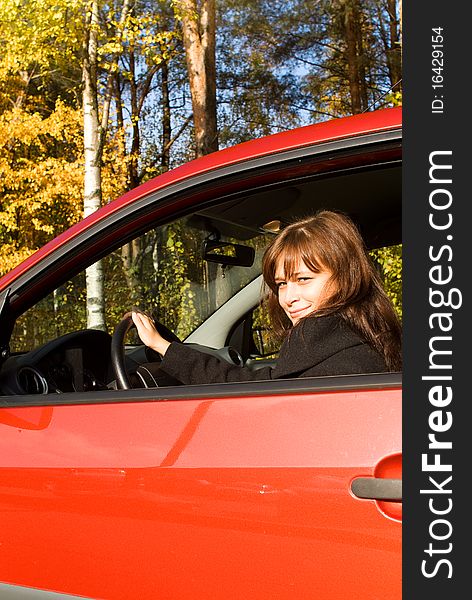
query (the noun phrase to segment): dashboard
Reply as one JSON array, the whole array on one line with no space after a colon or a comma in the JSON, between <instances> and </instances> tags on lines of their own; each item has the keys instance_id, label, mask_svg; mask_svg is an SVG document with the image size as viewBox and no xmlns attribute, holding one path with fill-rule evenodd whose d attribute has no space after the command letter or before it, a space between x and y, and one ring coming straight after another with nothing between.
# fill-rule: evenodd
<instances>
[{"instance_id":1,"label":"dashboard","mask_svg":"<svg viewBox=\"0 0 472 600\"><path fill-rule=\"evenodd\" d=\"M7 395L12 394L39 394L89 391L107 389L109 382L113 379L110 360L111 336L103 331L88 329L67 334L51 341L27 353L17 354L10 356L3 366L0 377L0 393Z\"/></svg>"},{"instance_id":2,"label":"dashboard","mask_svg":"<svg viewBox=\"0 0 472 600\"><path fill-rule=\"evenodd\" d=\"M3 365L0 374L0 395L41 395L46 394L96 391L116 388L115 375L113 371L111 356L112 337L101 330L85 329L64 335L26 353L16 353L10 356ZM158 387L156 380L148 381L137 375L139 365L147 365L144 373L154 370L160 363L160 355L143 345L127 347L125 351L125 364L132 383L132 387ZM216 349L194 344L189 344L201 352L210 354L230 363L242 366L244 361L236 348L228 347ZM171 377L168 382L165 373L160 376L161 385L178 385L181 383ZM254 365L258 367L265 366L265 363Z\"/></svg>"}]
</instances>

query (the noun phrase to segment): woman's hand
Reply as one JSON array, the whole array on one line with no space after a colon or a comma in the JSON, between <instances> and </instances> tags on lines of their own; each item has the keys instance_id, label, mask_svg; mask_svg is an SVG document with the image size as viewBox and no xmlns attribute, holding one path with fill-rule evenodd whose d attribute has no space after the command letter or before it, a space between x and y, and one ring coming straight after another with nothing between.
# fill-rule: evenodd
<instances>
[{"instance_id":1,"label":"woman's hand","mask_svg":"<svg viewBox=\"0 0 472 600\"><path fill-rule=\"evenodd\" d=\"M141 340L145 345L159 353L160 355L164 356L170 344L170 343L161 336L157 330L152 319L146 315L140 312L132 311L132 319L137 329L138 334Z\"/></svg>"}]
</instances>

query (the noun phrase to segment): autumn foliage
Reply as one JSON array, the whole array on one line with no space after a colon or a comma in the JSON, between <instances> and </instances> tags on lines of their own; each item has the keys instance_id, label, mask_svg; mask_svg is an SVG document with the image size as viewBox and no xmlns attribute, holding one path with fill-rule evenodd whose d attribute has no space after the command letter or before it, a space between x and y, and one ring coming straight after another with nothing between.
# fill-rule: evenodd
<instances>
[{"instance_id":1,"label":"autumn foliage","mask_svg":"<svg viewBox=\"0 0 472 600\"><path fill-rule=\"evenodd\" d=\"M397 0L350 0L322 1L296 0L278 3L263 0L138 0L0 0L0 275L4 274L59 233L83 217L85 165L84 148L84 69L90 56L90 40L94 40L91 89L97 104L96 161L101 172L99 203L107 203L143 181L200 154L244 140L332 117L401 103L401 62L399 4ZM401 248L375 255L397 307L401 313ZM123 250L121 261L125 280L132 284L140 249L131 245ZM198 81L199 63L207 66L204 79Z\"/></svg>"}]
</instances>

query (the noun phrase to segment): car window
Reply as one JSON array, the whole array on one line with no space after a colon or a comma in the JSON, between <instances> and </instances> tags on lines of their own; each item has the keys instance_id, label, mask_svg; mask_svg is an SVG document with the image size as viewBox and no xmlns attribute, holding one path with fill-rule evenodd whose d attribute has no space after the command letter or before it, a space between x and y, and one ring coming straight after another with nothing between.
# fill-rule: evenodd
<instances>
[{"instance_id":1,"label":"car window","mask_svg":"<svg viewBox=\"0 0 472 600\"><path fill-rule=\"evenodd\" d=\"M265 304L263 302L255 308L252 314L252 336L255 348L258 350L254 357L267 358L273 359L277 357L282 342L273 335L267 308Z\"/></svg>"},{"instance_id":2,"label":"car window","mask_svg":"<svg viewBox=\"0 0 472 600\"><path fill-rule=\"evenodd\" d=\"M251 230L243 237L225 236L205 225L205 221L192 216L153 229L124 245L101 260L103 279L103 300L105 307L106 330L111 334L125 312L136 306L148 312L183 339L232 296L260 273L262 252L271 239L271 235ZM17 320L10 344L13 352L27 351L61 335L87 328L87 303L86 272L84 271L62 285L26 312ZM226 266L203 260L202 244L209 237L249 246L255 249L255 257L253 265L249 267L230 265Z\"/></svg>"}]
</instances>

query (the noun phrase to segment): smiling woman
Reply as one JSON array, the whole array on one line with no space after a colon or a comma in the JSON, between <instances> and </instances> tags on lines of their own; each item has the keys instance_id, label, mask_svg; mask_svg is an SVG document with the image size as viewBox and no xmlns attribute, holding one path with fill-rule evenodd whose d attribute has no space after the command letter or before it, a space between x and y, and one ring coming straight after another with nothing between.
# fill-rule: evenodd
<instances>
[{"instance_id":1,"label":"smiling woman","mask_svg":"<svg viewBox=\"0 0 472 600\"><path fill-rule=\"evenodd\" d=\"M320 211L314 216L292 223L282 231L268 250L263 261L263 274L270 291L268 301L273 323L278 334L283 337L290 328L305 317L338 314L353 331L383 358L388 370L401 370L401 334L399 321L392 304L385 292L382 282L367 251L360 233L348 216L331 211Z\"/></svg>"}]
</instances>

